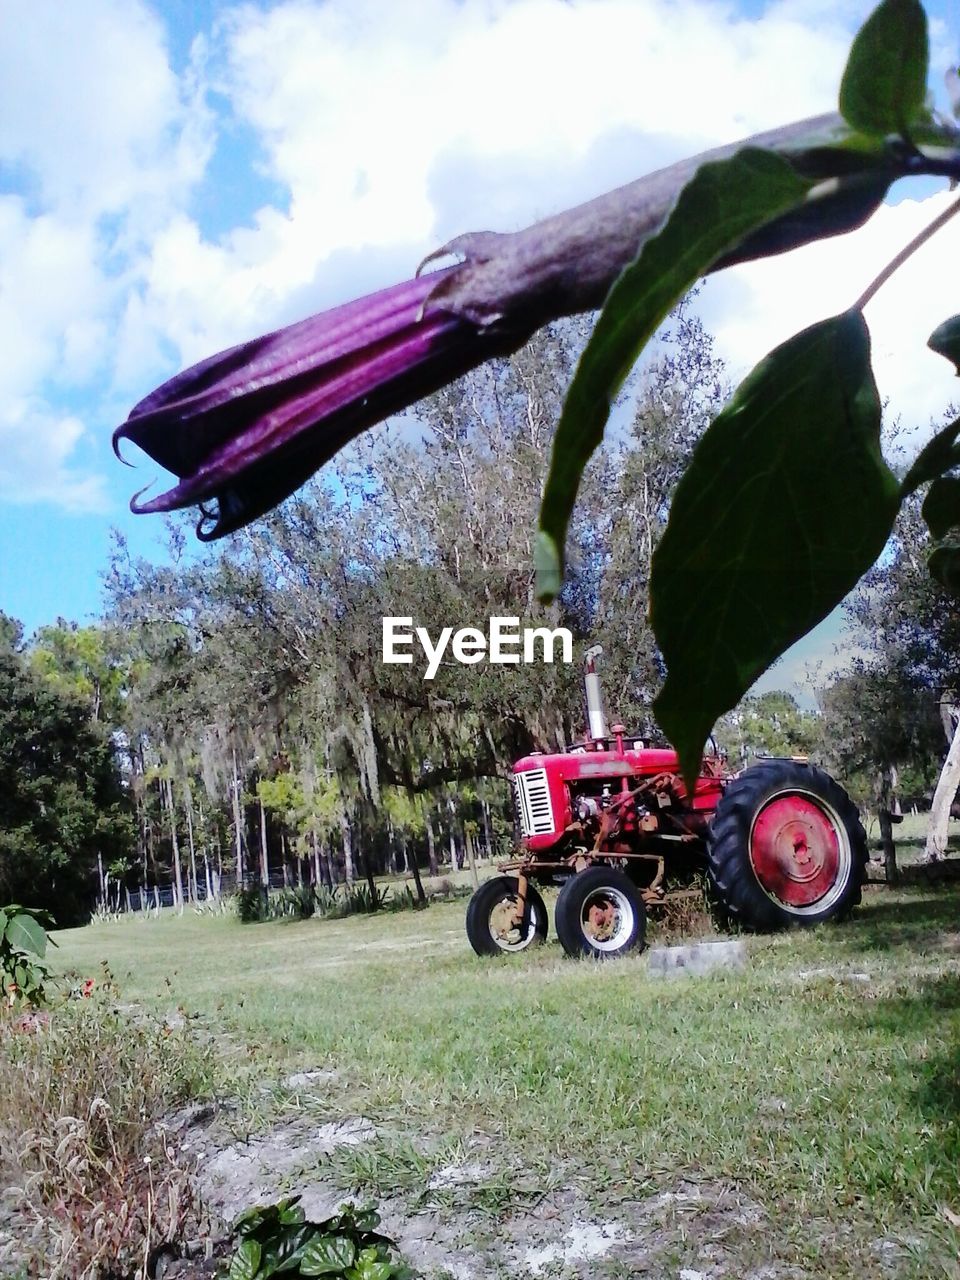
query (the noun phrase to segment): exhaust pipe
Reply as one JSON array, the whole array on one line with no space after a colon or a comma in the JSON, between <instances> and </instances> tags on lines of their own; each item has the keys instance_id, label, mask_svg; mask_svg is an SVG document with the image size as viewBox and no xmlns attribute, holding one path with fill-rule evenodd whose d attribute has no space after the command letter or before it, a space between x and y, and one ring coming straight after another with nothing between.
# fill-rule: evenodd
<instances>
[{"instance_id":1,"label":"exhaust pipe","mask_svg":"<svg viewBox=\"0 0 960 1280\"><path fill-rule=\"evenodd\" d=\"M587 650L585 656L585 675L584 679L587 711L588 735L593 741L606 740L609 736L603 708L602 694L599 676L596 671L595 660L603 654L602 646L596 645Z\"/></svg>"}]
</instances>

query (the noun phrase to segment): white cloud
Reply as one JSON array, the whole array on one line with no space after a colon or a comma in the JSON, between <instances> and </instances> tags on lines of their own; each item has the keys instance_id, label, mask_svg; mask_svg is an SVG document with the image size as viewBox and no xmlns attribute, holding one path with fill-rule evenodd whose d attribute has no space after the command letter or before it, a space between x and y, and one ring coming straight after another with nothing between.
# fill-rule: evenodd
<instances>
[{"instance_id":1,"label":"white cloud","mask_svg":"<svg viewBox=\"0 0 960 1280\"><path fill-rule=\"evenodd\" d=\"M831 107L850 35L839 20L826 14L806 25L784 5L759 20L740 19L730 5L703 0L488 0L324 3L290 0L265 10L248 5L222 16L218 43L210 46L207 75L261 142L263 170L290 193L286 209L261 211L255 225L210 244L184 223L169 228L156 244L146 303L186 361L290 319L291 293L310 311L409 275L419 258L451 234L474 227L514 228L696 150ZM353 288L334 267L345 251L380 262L380 277L358 267Z\"/></svg>"},{"instance_id":2,"label":"white cloud","mask_svg":"<svg viewBox=\"0 0 960 1280\"><path fill-rule=\"evenodd\" d=\"M128 0L88 0L75 6L40 0L5 27L0 50L0 173L8 194L0 194L0 345L0 437L3 441L0 490L9 502L45 501L73 510L104 510L105 478L90 472L106 452L95 447L83 463L76 459L93 426L103 429L97 389L110 376L115 325L142 254L202 172L209 149L207 113L169 66L162 23L146 5Z\"/></svg>"},{"instance_id":3,"label":"white cloud","mask_svg":"<svg viewBox=\"0 0 960 1280\"><path fill-rule=\"evenodd\" d=\"M74 416L60 413L41 400L21 400L4 404L0 412L0 498L14 504L41 502L51 503L71 513L105 512L109 507L104 478L76 465L76 450L90 439L83 423Z\"/></svg>"},{"instance_id":4,"label":"white cloud","mask_svg":"<svg viewBox=\"0 0 960 1280\"><path fill-rule=\"evenodd\" d=\"M70 209L76 219L111 211L125 214L146 195L166 196L171 187L200 176L205 151L197 118L192 120L181 99L183 90L169 65L162 21L144 4L129 0L86 0L79 4L64 4L57 0L34 0L27 12L4 24L4 38L0 45L0 159L23 166L43 208Z\"/></svg>"}]
</instances>

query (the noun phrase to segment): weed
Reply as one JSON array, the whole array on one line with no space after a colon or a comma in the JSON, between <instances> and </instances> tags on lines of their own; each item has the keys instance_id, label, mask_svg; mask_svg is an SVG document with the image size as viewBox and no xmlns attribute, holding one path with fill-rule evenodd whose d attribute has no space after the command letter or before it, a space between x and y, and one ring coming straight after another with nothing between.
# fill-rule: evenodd
<instances>
[{"instance_id":1,"label":"weed","mask_svg":"<svg viewBox=\"0 0 960 1280\"><path fill-rule=\"evenodd\" d=\"M35 1034L0 1033L0 1171L23 1216L42 1224L35 1262L43 1275L83 1280L112 1275L145 1276L155 1248L199 1229L199 1208L194 1199L191 1175L158 1125L174 1108L210 1090L211 1054L161 1022L131 1021L93 1001L62 1005Z\"/></svg>"}]
</instances>

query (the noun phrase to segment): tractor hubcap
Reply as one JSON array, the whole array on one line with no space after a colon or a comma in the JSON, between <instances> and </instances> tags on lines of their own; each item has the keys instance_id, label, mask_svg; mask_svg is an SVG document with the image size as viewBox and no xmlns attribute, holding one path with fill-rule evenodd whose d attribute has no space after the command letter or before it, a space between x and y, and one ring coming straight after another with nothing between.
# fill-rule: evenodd
<instances>
[{"instance_id":1,"label":"tractor hubcap","mask_svg":"<svg viewBox=\"0 0 960 1280\"><path fill-rule=\"evenodd\" d=\"M588 894L581 908L581 925L584 935L598 951L617 951L628 941L634 929L635 913L629 900L619 889L605 886Z\"/></svg>"},{"instance_id":2,"label":"tractor hubcap","mask_svg":"<svg viewBox=\"0 0 960 1280\"><path fill-rule=\"evenodd\" d=\"M789 792L772 797L761 808L755 819L750 833L749 854L752 867L763 890L784 908L796 915L812 914L829 908L844 890L851 862L849 841L838 817L822 799L798 792Z\"/></svg>"}]
</instances>

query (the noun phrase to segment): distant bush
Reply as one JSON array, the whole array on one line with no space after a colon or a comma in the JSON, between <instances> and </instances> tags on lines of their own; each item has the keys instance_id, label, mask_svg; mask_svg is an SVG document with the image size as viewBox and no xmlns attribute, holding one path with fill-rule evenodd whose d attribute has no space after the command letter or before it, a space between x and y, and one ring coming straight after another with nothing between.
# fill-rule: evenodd
<instances>
[{"instance_id":1,"label":"distant bush","mask_svg":"<svg viewBox=\"0 0 960 1280\"><path fill-rule=\"evenodd\" d=\"M327 919L338 919L357 914L370 914L379 910L394 911L414 909L422 905L408 885L397 889L376 887L373 893L366 882L355 882L351 885L317 886L302 885L269 892L261 885L243 887L233 897L238 918L245 923L287 919L306 919L315 915Z\"/></svg>"},{"instance_id":2,"label":"distant bush","mask_svg":"<svg viewBox=\"0 0 960 1280\"><path fill-rule=\"evenodd\" d=\"M234 896L234 902L239 920L244 923L258 922L271 918L270 911L269 894L267 889L260 885L239 887Z\"/></svg>"}]
</instances>

